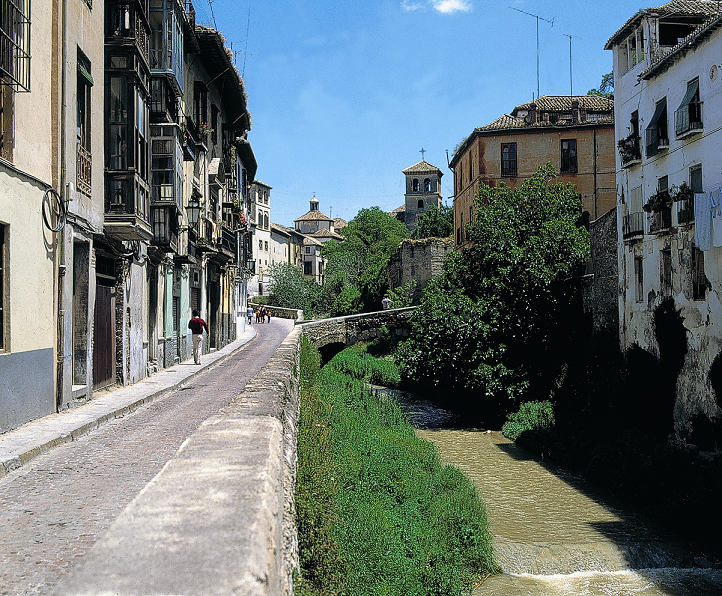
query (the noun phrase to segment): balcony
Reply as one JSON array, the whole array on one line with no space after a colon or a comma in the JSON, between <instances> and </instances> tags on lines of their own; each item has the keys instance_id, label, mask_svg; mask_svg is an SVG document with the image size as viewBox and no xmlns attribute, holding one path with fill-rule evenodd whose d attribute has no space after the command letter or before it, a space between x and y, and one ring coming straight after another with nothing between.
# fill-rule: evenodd
<instances>
[{"instance_id":1,"label":"balcony","mask_svg":"<svg viewBox=\"0 0 722 596\"><path fill-rule=\"evenodd\" d=\"M77 147L76 172L76 185L78 190L87 196L91 197L92 181L92 155L78 142Z\"/></svg>"},{"instance_id":2,"label":"balcony","mask_svg":"<svg viewBox=\"0 0 722 596\"><path fill-rule=\"evenodd\" d=\"M671 208L667 207L660 210L660 211L652 213L650 219L650 233L656 234L668 231L671 227L672 216L671 215Z\"/></svg>"},{"instance_id":3,"label":"balcony","mask_svg":"<svg viewBox=\"0 0 722 596\"><path fill-rule=\"evenodd\" d=\"M183 7L178 4L178 0L156 0L150 8L149 17L151 31L150 44L150 65L152 74L166 76L176 96L182 96L184 87L183 70L184 29L185 16Z\"/></svg>"},{"instance_id":4,"label":"balcony","mask_svg":"<svg viewBox=\"0 0 722 596\"><path fill-rule=\"evenodd\" d=\"M703 124L701 115L702 103L698 101L691 101L682 105L679 109L675 111L675 131L678 139L683 139L696 134L703 132Z\"/></svg>"},{"instance_id":5,"label":"balcony","mask_svg":"<svg viewBox=\"0 0 722 596\"><path fill-rule=\"evenodd\" d=\"M195 138L196 137L195 126L192 119L186 116L186 122L183 131L183 144L182 149L184 161L194 161L197 153Z\"/></svg>"},{"instance_id":6,"label":"balcony","mask_svg":"<svg viewBox=\"0 0 722 596\"><path fill-rule=\"evenodd\" d=\"M174 205L179 213L183 211L183 152L180 142L180 128L174 124L166 124L162 125L151 125L151 202L152 206Z\"/></svg>"},{"instance_id":7,"label":"balcony","mask_svg":"<svg viewBox=\"0 0 722 596\"><path fill-rule=\"evenodd\" d=\"M640 138L633 135L619 141L618 148L620 152L621 164L623 168L629 168L642 162L640 144Z\"/></svg>"},{"instance_id":8,"label":"balcony","mask_svg":"<svg viewBox=\"0 0 722 596\"><path fill-rule=\"evenodd\" d=\"M694 214L694 197L692 196L691 198L682 200L677 202L677 221L678 225L687 225L693 223L695 219Z\"/></svg>"},{"instance_id":9,"label":"balcony","mask_svg":"<svg viewBox=\"0 0 722 596\"><path fill-rule=\"evenodd\" d=\"M153 77L151 80L151 91L150 112L151 122L158 123L156 122L171 123L175 121L177 109L175 97L166 79L162 77Z\"/></svg>"},{"instance_id":10,"label":"balcony","mask_svg":"<svg viewBox=\"0 0 722 596\"><path fill-rule=\"evenodd\" d=\"M174 261L179 264L197 264L197 250L196 243L189 239L187 243L185 252L179 251L183 253L174 255Z\"/></svg>"},{"instance_id":11,"label":"balcony","mask_svg":"<svg viewBox=\"0 0 722 596\"><path fill-rule=\"evenodd\" d=\"M643 236L644 232L644 212L637 212L624 216L623 221L623 237L626 241L635 237Z\"/></svg>"},{"instance_id":12,"label":"balcony","mask_svg":"<svg viewBox=\"0 0 722 596\"><path fill-rule=\"evenodd\" d=\"M153 232L150 225L150 193L147 185L136 173L127 172L120 174L108 174L106 178L106 189L104 225L106 233L121 240L132 240L149 241L153 239Z\"/></svg>"},{"instance_id":13,"label":"balcony","mask_svg":"<svg viewBox=\"0 0 722 596\"><path fill-rule=\"evenodd\" d=\"M151 222L153 234L152 244L169 252L178 253L177 217L172 208L164 207L152 207L151 218Z\"/></svg>"}]
</instances>

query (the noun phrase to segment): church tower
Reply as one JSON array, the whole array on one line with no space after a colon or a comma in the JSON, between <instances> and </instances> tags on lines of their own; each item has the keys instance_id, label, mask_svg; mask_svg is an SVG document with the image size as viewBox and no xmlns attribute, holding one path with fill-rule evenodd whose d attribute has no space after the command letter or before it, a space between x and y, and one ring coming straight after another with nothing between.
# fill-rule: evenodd
<instances>
[{"instance_id":1,"label":"church tower","mask_svg":"<svg viewBox=\"0 0 722 596\"><path fill-rule=\"evenodd\" d=\"M405 212L404 220L408 230L412 231L416 229L418 216L432 206L440 208L442 204L441 181L443 174L440 169L422 159L423 160L403 170L406 179Z\"/></svg>"}]
</instances>

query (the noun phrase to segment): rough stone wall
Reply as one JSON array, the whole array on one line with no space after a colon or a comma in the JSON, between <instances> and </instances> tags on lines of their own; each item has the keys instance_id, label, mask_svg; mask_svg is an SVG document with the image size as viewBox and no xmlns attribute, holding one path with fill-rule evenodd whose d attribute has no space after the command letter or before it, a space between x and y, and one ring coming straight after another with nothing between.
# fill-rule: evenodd
<instances>
[{"instance_id":1,"label":"rough stone wall","mask_svg":"<svg viewBox=\"0 0 722 596\"><path fill-rule=\"evenodd\" d=\"M291 309L274 306L265 305L266 309L270 310L272 317L287 319L291 319L300 322L304 320L303 314L303 310L297 309ZM248 304L255 309L258 305L252 302Z\"/></svg>"},{"instance_id":2,"label":"rough stone wall","mask_svg":"<svg viewBox=\"0 0 722 596\"><path fill-rule=\"evenodd\" d=\"M395 253L391 257L387 269L387 276L390 288L394 289L413 280L417 281L415 300L419 298L422 291L431 279L441 274L443 270L443 262L446 255L454 249L454 243L451 239L431 238L417 240L404 239Z\"/></svg>"},{"instance_id":3,"label":"rough stone wall","mask_svg":"<svg viewBox=\"0 0 722 596\"><path fill-rule=\"evenodd\" d=\"M584 293L584 306L585 312L591 313L595 332L610 332L618 335L619 323L618 294L617 229L617 210L612 210L590 224L591 258L591 273L585 278Z\"/></svg>"},{"instance_id":4,"label":"rough stone wall","mask_svg":"<svg viewBox=\"0 0 722 596\"><path fill-rule=\"evenodd\" d=\"M321 320L303 323L303 333L319 348L335 343L339 343L349 346L361 341L369 341L377 337L379 329L384 326L397 335L404 337L408 336L410 328L409 319L415 307L397 309Z\"/></svg>"}]
</instances>

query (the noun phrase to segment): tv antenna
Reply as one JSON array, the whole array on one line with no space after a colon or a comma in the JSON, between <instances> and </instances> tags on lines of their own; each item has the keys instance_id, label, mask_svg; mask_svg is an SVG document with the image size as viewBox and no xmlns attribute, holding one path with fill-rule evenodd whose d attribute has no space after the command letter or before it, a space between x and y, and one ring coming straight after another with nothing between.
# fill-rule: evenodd
<instances>
[{"instance_id":1,"label":"tv antenna","mask_svg":"<svg viewBox=\"0 0 722 596\"><path fill-rule=\"evenodd\" d=\"M573 95L573 89L572 68L572 38L576 38L581 39L581 37L568 34L562 34L569 38L569 51L570 73L570 95Z\"/></svg>"},{"instance_id":2,"label":"tv antenna","mask_svg":"<svg viewBox=\"0 0 722 596\"><path fill-rule=\"evenodd\" d=\"M537 52L537 99L540 95L539 72L539 20L551 23L553 28L554 23L554 19L550 20L544 18L536 14L533 14L520 9L516 8L510 6L509 8L516 11L536 18L536 30Z\"/></svg>"}]
</instances>

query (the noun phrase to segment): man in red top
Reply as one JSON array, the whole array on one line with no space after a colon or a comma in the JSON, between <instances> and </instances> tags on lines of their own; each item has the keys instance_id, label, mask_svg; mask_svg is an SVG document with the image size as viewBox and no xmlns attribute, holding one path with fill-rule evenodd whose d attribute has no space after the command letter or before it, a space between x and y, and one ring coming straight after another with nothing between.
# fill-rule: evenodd
<instances>
[{"instance_id":1,"label":"man in red top","mask_svg":"<svg viewBox=\"0 0 722 596\"><path fill-rule=\"evenodd\" d=\"M192 310L193 318L189 321L188 326L192 332L193 351L195 364L200 366L200 361L202 350L203 328L208 333L208 327L205 321L201 318L198 310Z\"/></svg>"}]
</instances>

